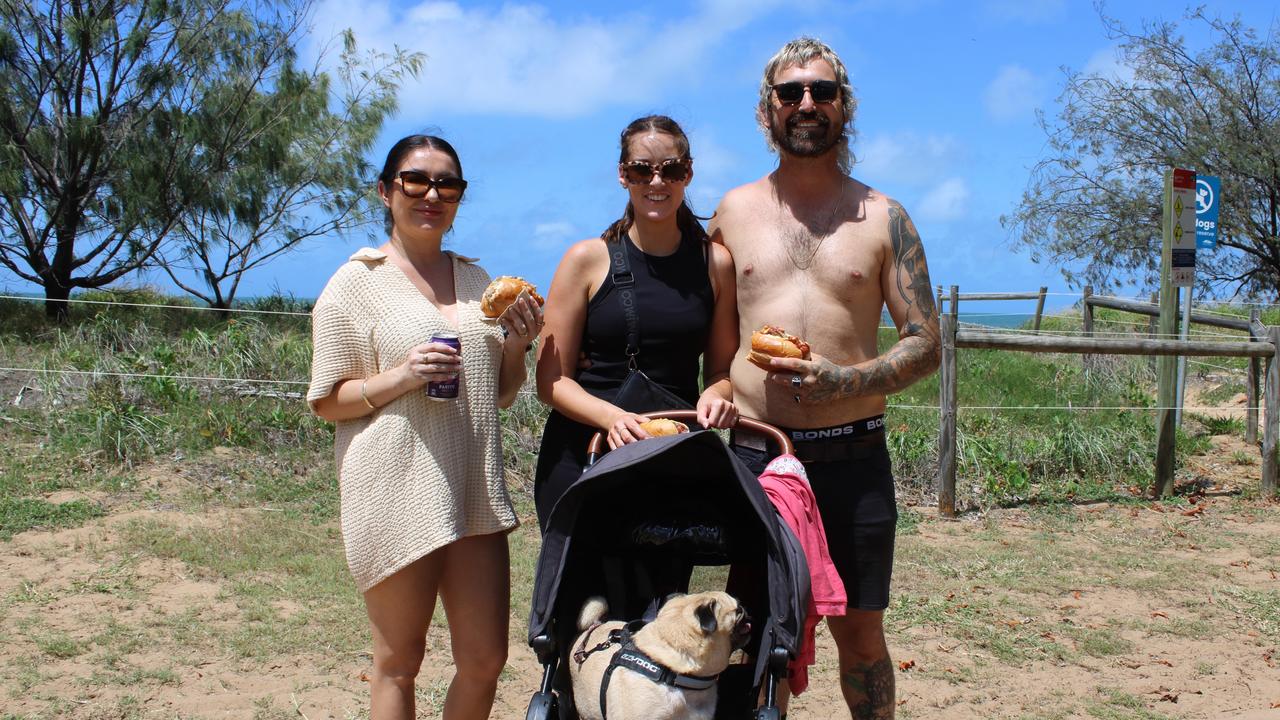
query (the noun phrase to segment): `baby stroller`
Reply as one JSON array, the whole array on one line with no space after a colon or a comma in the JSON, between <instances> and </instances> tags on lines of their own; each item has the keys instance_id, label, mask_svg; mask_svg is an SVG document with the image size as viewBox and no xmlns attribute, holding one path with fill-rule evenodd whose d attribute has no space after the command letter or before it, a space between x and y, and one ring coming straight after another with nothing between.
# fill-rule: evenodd
<instances>
[{"instance_id":1,"label":"baby stroller","mask_svg":"<svg viewBox=\"0 0 1280 720\"><path fill-rule=\"evenodd\" d=\"M732 565L732 578L750 578L726 589L737 597L752 618L752 636L745 650L750 662L734 665L720 675L716 719L775 720L780 716L775 701L776 683L786 676L788 662L795 656L804 620L810 580L801 548L788 527L779 518L757 480L716 433L692 429L690 433L654 438L618 448L595 463L603 443L598 433L592 441L587 470L556 502L547 522L536 571L528 640L544 669L540 691L533 696L525 720L576 719L564 661L577 635L577 615L585 600L594 594L608 597L611 618L632 621L636 607L654 606L666 592L652 575L655 568L684 568L685 583L693 566ZM758 421L742 418L738 426L768 436L780 454L792 452L787 434ZM694 411L646 412L647 416L682 420L696 428ZM763 688L764 705L756 708Z\"/></svg>"}]
</instances>

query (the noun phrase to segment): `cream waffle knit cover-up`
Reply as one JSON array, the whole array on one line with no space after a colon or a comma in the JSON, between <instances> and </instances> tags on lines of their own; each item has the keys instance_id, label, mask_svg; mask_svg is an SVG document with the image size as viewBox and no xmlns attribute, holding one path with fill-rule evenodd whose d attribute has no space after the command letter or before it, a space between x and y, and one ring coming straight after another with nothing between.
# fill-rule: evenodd
<instances>
[{"instance_id":1,"label":"cream waffle knit cover-up","mask_svg":"<svg viewBox=\"0 0 1280 720\"><path fill-rule=\"evenodd\" d=\"M490 277L471 259L452 254L458 326L453 329L441 313L382 251L366 248L355 253L331 278L313 309L313 362L307 398L310 405L331 393L336 382L346 379L361 380L404 363L411 348L428 341L438 331L453 331L459 335L463 359L459 397L450 401L429 400L423 388L407 392L365 417L336 423L335 456L341 496L341 526L348 565L361 592L429 553L460 538L509 530L518 524L505 484L496 398L503 343L498 325L484 321L478 304Z\"/></svg>"}]
</instances>

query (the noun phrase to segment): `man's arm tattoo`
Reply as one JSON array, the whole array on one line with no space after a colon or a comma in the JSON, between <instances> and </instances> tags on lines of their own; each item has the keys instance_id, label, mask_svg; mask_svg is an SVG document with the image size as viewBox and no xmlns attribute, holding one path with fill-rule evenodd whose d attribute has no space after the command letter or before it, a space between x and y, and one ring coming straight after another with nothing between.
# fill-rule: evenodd
<instances>
[{"instance_id":1,"label":"man's arm tattoo","mask_svg":"<svg viewBox=\"0 0 1280 720\"><path fill-rule=\"evenodd\" d=\"M870 664L858 664L841 672L841 679L848 691L845 696L849 703L852 716L855 720L884 720L893 719L895 712L895 681L891 661L887 657Z\"/></svg>"},{"instance_id":2,"label":"man's arm tattoo","mask_svg":"<svg viewBox=\"0 0 1280 720\"><path fill-rule=\"evenodd\" d=\"M908 307L914 306L923 317L933 317L936 313L933 291L929 281L923 246L913 223L900 204L893 202L889 208L889 230L895 265L895 280L899 294Z\"/></svg>"},{"instance_id":3,"label":"man's arm tattoo","mask_svg":"<svg viewBox=\"0 0 1280 720\"><path fill-rule=\"evenodd\" d=\"M901 330L899 341L883 355L860 368L839 366L825 361L817 372L817 382L808 397L811 403L847 397L890 394L900 391L936 369L940 360L940 335L936 320L937 312L922 244L914 225L899 203L893 202L889 208L889 233L893 255L895 288L907 308L908 319Z\"/></svg>"}]
</instances>

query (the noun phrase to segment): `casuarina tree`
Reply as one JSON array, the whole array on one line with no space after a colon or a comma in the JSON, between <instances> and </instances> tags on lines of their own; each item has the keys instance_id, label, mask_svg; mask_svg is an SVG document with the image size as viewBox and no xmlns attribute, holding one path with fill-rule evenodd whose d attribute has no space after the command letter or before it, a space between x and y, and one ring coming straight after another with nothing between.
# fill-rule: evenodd
<instances>
[{"instance_id":1,"label":"casuarina tree","mask_svg":"<svg viewBox=\"0 0 1280 720\"><path fill-rule=\"evenodd\" d=\"M20 277L43 286L48 314L65 318L67 299L74 288L100 288L147 264L196 200L223 184L231 159L255 144L274 120L255 110L263 82L292 57L296 40L305 32L306 1L260 2L245 0L0 0L0 196L6 208L0 215L0 263Z\"/></svg>"},{"instance_id":2,"label":"casuarina tree","mask_svg":"<svg viewBox=\"0 0 1280 720\"><path fill-rule=\"evenodd\" d=\"M256 116L257 139L228 156L222 182L196 197L174 233L180 242L163 247L156 262L178 286L216 308L230 308L245 274L313 239L330 234L347 232L382 219L370 204L372 178L377 174L365 159L388 116L395 110L399 80L419 69L422 56L397 51L393 54L358 53L353 35L346 31L336 73L339 85L333 89L331 75L318 69L299 70L290 63L283 64L264 87L253 93L243 112ZM217 123L200 123L212 148L222 144Z\"/></svg>"},{"instance_id":3,"label":"casuarina tree","mask_svg":"<svg viewBox=\"0 0 1280 720\"><path fill-rule=\"evenodd\" d=\"M1118 66L1106 72L1068 73L1056 121L1041 120L1048 136L1049 155L1033 168L1028 187L1015 213L1001 220L1035 259L1060 265L1069 283L1107 289L1129 282L1157 286L1160 258L1162 177L1167 168L1182 167L1222 178L1218 250L1198 253L1196 279L1204 292L1274 298L1280 290L1280 39L1274 26L1260 32L1234 20L1209 17L1201 10L1188 14L1184 28L1173 22L1151 22L1135 33L1104 17L1112 36L1120 42ZM1192 50L1181 31L1195 32L1200 50Z\"/></svg>"}]
</instances>

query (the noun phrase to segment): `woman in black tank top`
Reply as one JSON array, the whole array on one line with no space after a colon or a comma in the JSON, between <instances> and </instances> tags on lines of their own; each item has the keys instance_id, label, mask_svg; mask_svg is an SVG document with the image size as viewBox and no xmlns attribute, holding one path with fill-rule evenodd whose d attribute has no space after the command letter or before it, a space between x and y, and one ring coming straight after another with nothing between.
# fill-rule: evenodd
<instances>
[{"instance_id":1,"label":"woman in black tank top","mask_svg":"<svg viewBox=\"0 0 1280 720\"><path fill-rule=\"evenodd\" d=\"M538 396L551 407L542 440L535 477L535 499L540 527L544 527L556 500L583 472L590 435L606 431L611 449L647 437L638 425L644 418L612 402L629 371L627 348L629 326L611 272L611 252L625 253L634 284L639 345L634 364L656 383L698 410L698 422L705 427L729 427L738 420L727 373L738 344L734 270L727 249L711 241L683 197L693 173L687 138L676 122L664 116L648 116L632 122L622 133L618 181L630 196L624 215L597 238L581 241L568 249L557 270L547 296L544 328L537 364ZM703 353L703 390L699 394L698 361ZM580 354L589 362L580 368Z\"/></svg>"}]
</instances>

